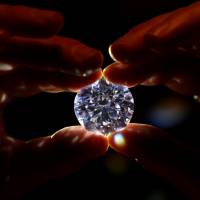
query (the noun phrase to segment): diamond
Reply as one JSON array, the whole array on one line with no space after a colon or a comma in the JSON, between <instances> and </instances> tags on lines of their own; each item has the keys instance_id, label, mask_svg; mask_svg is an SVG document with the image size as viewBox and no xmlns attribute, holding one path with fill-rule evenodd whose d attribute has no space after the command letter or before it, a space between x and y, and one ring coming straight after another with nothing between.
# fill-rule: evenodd
<instances>
[{"instance_id":1,"label":"diamond","mask_svg":"<svg viewBox=\"0 0 200 200\"><path fill-rule=\"evenodd\" d=\"M86 128L87 130L99 132L105 134L111 133L112 132L119 131L125 127L130 121L132 117L134 110L134 100L130 91L127 86L117 85L109 82L103 78L98 81L80 90L80 92L76 95L74 103L74 108L75 114L80 124Z\"/></svg>"}]
</instances>

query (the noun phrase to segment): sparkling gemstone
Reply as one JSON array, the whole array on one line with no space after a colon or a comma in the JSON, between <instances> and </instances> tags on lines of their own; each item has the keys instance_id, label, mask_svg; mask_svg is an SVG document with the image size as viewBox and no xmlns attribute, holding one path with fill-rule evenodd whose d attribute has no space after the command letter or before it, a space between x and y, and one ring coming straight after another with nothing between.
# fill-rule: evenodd
<instances>
[{"instance_id":1,"label":"sparkling gemstone","mask_svg":"<svg viewBox=\"0 0 200 200\"><path fill-rule=\"evenodd\" d=\"M132 117L134 110L134 100L131 93L128 88L129 87L113 84L109 82L103 78L96 82L80 90L80 92L76 95L74 103L74 108L76 116L80 124L86 128L87 130L99 132L106 134L113 132L118 131L124 128L130 121Z\"/></svg>"}]
</instances>

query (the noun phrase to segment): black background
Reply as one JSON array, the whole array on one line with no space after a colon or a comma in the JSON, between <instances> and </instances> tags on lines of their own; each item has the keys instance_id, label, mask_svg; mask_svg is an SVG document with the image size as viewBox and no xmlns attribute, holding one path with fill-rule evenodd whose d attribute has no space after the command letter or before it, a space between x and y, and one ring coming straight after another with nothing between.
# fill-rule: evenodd
<instances>
[{"instance_id":1,"label":"black background","mask_svg":"<svg viewBox=\"0 0 200 200\"><path fill-rule=\"evenodd\" d=\"M109 196L114 198L119 196L123 199L156 200L162 200L185 199L181 194L161 179L149 173L140 166L135 161L121 156L109 149L109 152L104 156L88 163L76 173L70 176L58 180L52 181L38 188L26 195L25 199L49 198L51 197L61 199L74 199L80 195L84 198L94 198L99 197L106 198ZM121 1L117 0L97 1L82 1L78 0L68 1L61 0L53 1L38 0L32 1L25 0L23 1L0 1L1 3L14 4L22 4L30 6L59 10L65 17L65 25L60 34L64 36L73 38L81 41L91 46L101 50L105 56L104 67L112 62L107 51L109 45L135 25L160 14L191 3L194 1L184 0L151 0ZM19 98L12 102L6 107L5 114L6 128L8 133L14 137L26 140L40 136L48 135L52 134L59 129L64 127L78 124L73 111L73 101L76 94L70 93L49 94L43 93L32 97L24 98ZM169 133L178 139L191 142L196 141L191 144L196 145L198 142L198 115L200 108L197 103L190 97L183 97L172 92L161 86L148 88L140 86L131 89L135 100L135 114L131 122L150 123L158 125L147 118L149 109L150 111L158 102L163 101L172 97L181 101L188 107L188 111L183 120L169 127L165 127Z\"/></svg>"}]
</instances>

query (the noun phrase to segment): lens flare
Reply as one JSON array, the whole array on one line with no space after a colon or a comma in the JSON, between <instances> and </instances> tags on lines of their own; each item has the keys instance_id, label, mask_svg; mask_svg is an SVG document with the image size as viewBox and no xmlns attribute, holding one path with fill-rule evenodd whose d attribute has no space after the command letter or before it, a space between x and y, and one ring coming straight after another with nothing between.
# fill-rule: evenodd
<instances>
[{"instance_id":1,"label":"lens flare","mask_svg":"<svg viewBox=\"0 0 200 200\"><path fill-rule=\"evenodd\" d=\"M121 133L118 133L114 135L114 143L118 146L122 147L126 145L126 143L125 139Z\"/></svg>"},{"instance_id":2,"label":"lens flare","mask_svg":"<svg viewBox=\"0 0 200 200\"><path fill-rule=\"evenodd\" d=\"M157 126L163 128L170 128L175 126L183 122L187 117L189 113L189 106L187 102L179 99L177 98L167 98L169 99L162 100L156 104L151 107L151 109L147 112L146 117L147 123L149 123Z\"/></svg>"}]
</instances>

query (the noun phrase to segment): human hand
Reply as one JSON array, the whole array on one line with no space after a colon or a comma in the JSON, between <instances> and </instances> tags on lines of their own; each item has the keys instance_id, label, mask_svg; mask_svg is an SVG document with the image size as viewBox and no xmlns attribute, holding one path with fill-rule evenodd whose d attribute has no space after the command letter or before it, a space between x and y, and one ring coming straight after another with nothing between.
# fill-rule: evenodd
<instances>
[{"instance_id":1,"label":"human hand","mask_svg":"<svg viewBox=\"0 0 200 200\"><path fill-rule=\"evenodd\" d=\"M185 95L194 95L199 99L200 89L199 85L200 83L200 42L199 30L200 20L200 3L196 3L192 5L169 13L164 14L137 26L111 45L109 50L111 55L116 62L107 67L104 71L104 75L109 80L120 84L124 84L132 87L138 84L142 84L148 86L161 84L175 91ZM119 133L115 133L109 136L109 144L115 150L132 158L137 158L138 162L145 168L158 176L162 177L189 197L189 199L200 199L200 192L199 155L197 151L194 152L187 144L181 144L160 129L146 124L130 124L127 128Z\"/></svg>"},{"instance_id":2,"label":"human hand","mask_svg":"<svg viewBox=\"0 0 200 200\"><path fill-rule=\"evenodd\" d=\"M1 115L8 98L12 99L18 96L27 96L42 92L76 91L82 87L95 81L101 77L102 54L98 51L70 38L66 38L54 35L61 29L63 22L63 17L57 12L19 6L14 6L0 5L0 97L1 97L0 111ZM60 130L51 136L39 138L24 142L7 136L4 130L2 115L0 121L0 188L0 199L12 199L19 198L25 193L40 184L44 183L49 180L67 175L75 171L88 160L101 155L106 151L108 146L106 137L89 132L78 126L67 127Z\"/></svg>"},{"instance_id":3,"label":"human hand","mask_svg":"<svg viewBox=\"0 0 200 200\"><path fill-rule=\"evenodd\" d=\"M186 7L181 8L172 12L161 15L139 25L135 27L122 37L116 41L110 46L109 51L111 56L116 62L107 67L104 71L104 75L111 81L127 85L130 87L134 86L138 84L150 85L163 84L171 89L183 94L196 95L200 92L199 83L199 76L200 72L199 67L200 51L199 34L200 14L199 12L200 6L199 2Z\"/></svg>"}]
</instances>

